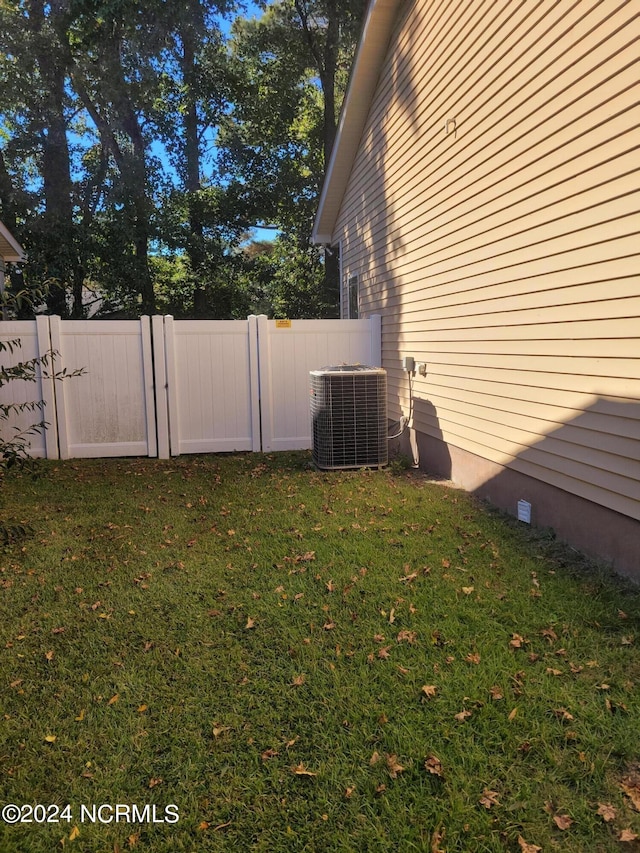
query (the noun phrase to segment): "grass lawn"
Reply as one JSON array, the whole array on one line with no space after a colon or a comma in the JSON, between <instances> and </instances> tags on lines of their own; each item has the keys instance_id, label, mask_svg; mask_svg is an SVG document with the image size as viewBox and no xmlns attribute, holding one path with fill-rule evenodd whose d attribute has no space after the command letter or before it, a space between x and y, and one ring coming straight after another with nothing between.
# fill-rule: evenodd
<instances>
[{"instance_id":1,"label":"grass lawn","mask_svg":"<svg viewBox=\"0 0 640 853\"><path fill-rule=\"evenodd\" d=\"M32 823L0 825L0 850L22 853L148 851L339 851L558 852L638 851L640 831L640 592L545 537L499 515L462 493L410 472L315 472L303 453L43 463L40 479L10 478L1 491L4 522L31 524L30 538L0 551L1 802L53 807L21 811Z\"/></svg>"}]
</instances>

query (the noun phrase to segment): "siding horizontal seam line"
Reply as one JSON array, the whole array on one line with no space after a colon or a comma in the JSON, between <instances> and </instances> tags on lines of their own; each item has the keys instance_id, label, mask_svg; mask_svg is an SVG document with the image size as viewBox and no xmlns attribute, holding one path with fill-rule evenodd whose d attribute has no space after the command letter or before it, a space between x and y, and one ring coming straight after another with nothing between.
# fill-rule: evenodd
<instances>
[{"instance_id":1,"label":"siding horizontal seam line","mask_svg":"<svg viewBox=\"0 0 640 853\"><path fill-rule=\"evenodd\" d=\"M579 447L584 447L627 459L631 458L627 452L622 453L615 449L603 448L597 444L581 443L575 440L560 437L556 434L560 430L580 432L585 430L589 435L587 441L591 440L591 435L603 437L604 433L602 428L588 425L588 420L584 423L577 423L577 419L584 419L589 413L588 409L571 409L567 412L576 414L567 420L552 420L541 415L536 417L536 430L528 430L531 434L566 442ZM494 404L469 398L463 399L436 394L427 398L419 397L418 403L430 402L438 412L442 411L457 414L463 414L479 409L494 412L503 417L508 416L528 420L532 417L507 406L499 408ZM607 434L626 446L633 446L637 448L636 458L640 458L640 433L636 436L630 436L625 433L607 432ZM490 425L495 423L495 418L485 417L473 414L472 416ZM510 429L522 433L522 427L505 425ZM606 420L617 420L618 416L606 415ZM630 418L621 418L633 422L635 426L636 421ZM460 410L461 404L465 405L465 411ZM545 430L540 433L538 426ZM434 400L444 402L435 404ZM457 404L456 409L451 406ZM548 425L549 429L543 428Z\"/></svg>"},{"instance_id":2,"label":"siding horizontal seam line","mask_svg":"<svg viewBox=\"0 0 640 853\"><path fill-rule=\"evenodd\" d=\"M566 109L604 85L612 79L625 71L637 63L638 59L633 59L626 65L618 68L604 80L601 80L589 89L585 91L581 91L579 95L569 102L548 115L544 120L547 121L566 111ZM543 103L543 106L548 104L552 105L556 103L559 96L572 88L586 76L590 74L604 63L609 61L619 53L635 45L635 38L631 40L596 66L590 66L588 71L580 78L572 78L570 83ZM537 114L540 110L539 106L522 116L515 124L511 125L501 132L500 136L503 136ZM507 111L507 115L511 115L516 110L530 102L531 98L535 96L538 92L543 92L546 86L543 85ZM395 161L400 163L404 162L403 151L403 146L396 146L397 154ZM424 139L421 151L423 159L427 157L431 151L435 150L437 144L429 149L425 148ZM605 43L609 39L626 26L629 24L625 23L615 31L600 42L598 46ZM491 95L484 104L476 105L476 98L474 98L475 110L477 115L485 105L491 101ZM463 150L476 142L476 137L470 137L461 150ZM514 93L510 93L503 103L496 108L497 111L500 106L507 104L514 99ZM451 112L461 99L461 97L452 104L448 105ZM429 102L421 105L422 112L426 112L429 106ZM561 130L575 123L576 119L562 126ZM592 49L583 55L579 61L587 57L594 50ZM500 78L499 77L494 81L491 82L484 88L487 89ZM515 91L521 91L525 84ZM440 138L434 134L431 138ZM390 170L388 175L392 176L393 172ZM551 64L560 61L556 59ZM516 141L523 137L516 137ZM518 76L511 78L518 79ZM416 81L417 88L419 81ZM634 16L633 20L639 16ZM496 114L493 110L491 114ZM588 115L588 111L583 115ZM444 151L440 156L444 156ZM526 132L523 136L527 136ZM408 145L412 144L409 141Z\"/></svg>"},{"instance_id":3,"label":"siding horizontal seam line","mask_svg":"<svg viewBox=\"0 0 640 853\"><path fill-rule=\"evenodd\" d=\"M587 476L588 470L609 475L609 479L620 479L624 484L628 484L629 490L626 497L632 497L639 481L637 477L624 474L599 465L592 464L583 460L562 454L546 447L543 451L538 445L546 444L545 440L551 436L541 436L540 441L524 445L517 442L510 442L506 439L497 439L502 443L506 443L522 448L515 453L502 449L494 443L483 441L484 437L495 439L496 434L478 430L473 432L479 436L479 442L474 438L475 442L501 455L515 458L523 458L525 454L538 454L542 457L548 456L558 460L560 464L555 468L533 460L529 456L526 460L533 464L552 470L561 470L562 463L569 462L571 467L575 466L586 469L584 477L565 472L565 476L593 485L594 479ZM469 440L464 434L456 431L456 427L466 430L470 429L465 424L438 418L438 424L434 427L435 431L440 431L444 434L456 435L459 440ZM573 444L560 439L555 439L566 444ZM617 457L624 461L629 461L624 457Z\"/></svg>"},{"instance_id":4,"label":"siding horizontal seam line","mask_svg":"<svg viewBox=\"0 0 640 853\"><path fill-rule=\"evenodd\" d=\"M568 284L561 284L541 291L534 289L513 293L508 296L501 295L495 296L481 295L482 289L491 286L486 284L481 288L451 292L444 295L449 296L460 295L464 297L472 293L480 298L465 298L461 301L453 302L444 302L434 308L427 303L431 300L444 298L438 295L432 296L427 291L421 301L422 307L417 307L417 301L407 305L405 313L408 316L414 313L428 314L431 310L459 309L461 305L471 306L477 303L502 302L528 296L566 293L576 288L583 288L594 285L603 284L614 284L619 281L629 281L630 277L625 275L610 278L592 279L588 281ZM614 302L630 298L630 294L619 296L609 296L605 298L587 299L581 298L580 303L589 304L597 302ZM554 308L573 305L575 300L568 302L550 302L546 301L539 307L544 308ZM506 314L513 311L538 310L534 308L510 308L506 307L501 310ZM403 320L402 325L414 322L422 322L422 318L418 320ZM364 292L368 293L371 288L364 288ZM460 314L455 314L451 317L460 317ZM475 316L473 313L461 316ZM446 315L438 319L448 319ZM482 313L494 313L490 311ZM543 275L547 278L548 274ZM640 292L640 283L638 290Z\"/></svg>"},{"instance_id":5,"label":"siding horizontal seam line","mask_svg":"<svg viewBox=\"0 0 640 853\"><path fill-rule=\"evenodd\" d=\"M447 291L443 294L435 294L433 298L438 298L443 295L458 295L463 296L468 293L481 292L489 287L506 285L538 278L547 278L552 274L546 271L541 273L528 274L524 276L512 278L490 285L485 284L467 288L463 287L456 291ZM402 290L402 297L379 294L377 299L370 299L370 305L382 302L386 305L394 306L397 302L401 303L406 301L406 297L425 290L425 283L420 280L415 288ZM560 276L569 272L587 269L592 266L601 266L608 261L599 260L579 265L564 267L553 271L553 276ZM388 286L393 287L398 278L398 273L390 271L384 275L376 276L375 288ZM477 274L472 273L436 286L440 287L448 287L455 282L461 282L472 281L478 278ZM634 251L633 253L616 256L615 261L638 260L638 253Z\"/></svg>"},{"instance_id":6,"label":"siding horizontal seam line","mask_svg":"<svg viewBox=\"0 0 640 853\"><path fill-rule=\"evenodd\" d=\"M538 173L531 179L520 183L482 203L477 207L468 207L465 211L466 217L477 211L485 211L488 204L503 199L512 199L517 194L517 203L520 204L556 189L576 179L576 173L545 186L540 190L527 194L518 194L518 191L545 176L568 166L572 162L571 157L563 163ZM394 233L401 232L405 240L431 222L437 222L443 213L436 209L445 205L464 191L470 190L474 183L485 180L486 174L471 184L466 185L450 196L440 199L424 214L420 218L420 225L409 229L394 228L390 230L388 225L390 218L386 211L375 225L370 221L371 230L369 237L373 242L377 236L381 232L389 239L393 238ZM513 201L487 214L478 217L452 231L447 232L447 237L484 221L497 217L500 213L507 212L513 207ZM412 212L411 203L422 205L431 198L422 194L418 194L393 210L393 220L399 220ZM640 149L640 145L635 145L577 173L582 177ZM611 178L593 184L587 188L561 197L561 202L576 197L611 183ZM588 153L609 144L617 138L622 138L640 127L640 123L589 149L585 149L582 153ZM510 221L517 222L519 218L531 215L556 206L560 200L556 198ZM619 174L616 179L637 174L639 169L635 168ZM522 170L518 170L500 180L505 183L513 175L520 174ZM506 224L502 223L479 233L487 233ZM536 161L531 161L527 167L534 166ZM452 218L451 225L457 221ZM548 154L537 159L544 159ZM464 175L475 173L471 171Z\"/></svg>"},{"instance_id":7,"label":"siding horizontal seam line","mask_svg":"<svg viewBox=\"0 0 640 853\"><path fill-rule=\"evenodd\" d=\"M535 246L541 246L545 243L557 239L557 237L552 237L539 242L535 242L531 244L519 245L516 247L494 255L483 256L482 262L492 261L498 258L503 257L516 251L520 251ZM591 246L604 245L617 241L622 237L634 237L640 232L636 229L628 232L629 233L618 234L612 237L590 243ZM477 262L470 262L439 271L438 275L445 275L470 266ZM576 251L575 247L552 252L545 253L544 258L558 257ZM503 266L493 268L493 272L522 267L522 262L515 262L510 264L508 263ZM579 233L592 228L596 228L606 223L600 222L569 233ZM620 217L615 217L605 222L609 223L628 218L631 219L635 214L627 214ZM431 263L427 263L414 272L437 266L439 262L436 261ZM418 290L425 286L428 282L422 281L420 287L415 289ZM429 255L421 255L416 261L421 261ZM403 295L407 295L410 291L403 291ZM470 273L468 277L473 277L473 273ZM462 254L454 257L464 257ZM398 278L397 272L394 277Z\"/></svg>"},{"instance_id":8,"label":"siding horizontal seam line","mask_svg":"<svg viewBox=\"0 0 640 853\"><path fill-rule=\"evenodd\" d=\"M543 39L545 35L553 29L560 22L576 8L580 6L580 0L577 1L570 9L545 31L525 51L519 58L524 58L531 49ZM456 100L450 103L451 110L455 109L476 85L475 80L474 83L467 86L466 90L461 91L461 86L464 85L459 83L456 90L459 94ZM432 63L426 63L426 70L424 74L416 80L412 87L427 90L427 82ZM491 78L486 74L484 78L486 83L484 90L485 91L491 86L496 85L502 76L507 72L507 68L495 77ZM597 8L598 2L593 7L586 12L583 16L573 23L571 27L564 31L565 33L569 31L592 13L593 9ZM529 28L520 39L521 42L527 34L535 29L541 21L543 21L546 14L544 11L534 25ZM496 67L501 60L509 55L510 51L508 48L501 56L493 57L492 66ZM422 106L425 112L431 108L433 104L437 101L437 97L435 97L428 101ZM471 61L479 52L480 48L467 59L469 60L465 62L466 67L472 67ZM501 41L505 41L517 30L520 25L518 23ZM535 57L528 62L529 65L538 58L544 54L549 48L548 46ZM446 81L439 81L441 91L446 86ZM518 75L514 75L506 82L510 82L518 79ZM561 37L564 33L562 33L551 45L555 44ZM492 36L499 36L499 28ZM490 43L491 39L487 39L483 46ZM466 80L468 81L472 74L468 74ZM402 93L402 90L396 93L399 97ZM516 63L512 62L509 67L513 67ZM503 82L502 87L504 88L508 85ZM541 91L542 87L535 91ZM559 60L554 60L551 64Z\"/></svg>"},{"instance_id":9,"label":"siding horizontal seam line","mask_svg":"<svg viewBox=\"0 0 640 853\"><path fill-rule=\"evenodd\" d=\"M443 205L460 196L461 191L471 191L476 184L485 182L496 171L504 166L497 158L500 153L511 148L511 143L458 175L447 184L439 188L437 192L441 193L452 187L457 187L456 191L437 200L437 205ZM421 181L415 186L412 194L403 197L403 203L394 210L394 219L400 218L412 202L425 198L421 188L427 185L430 189L433 184L427 184L428 178L442 171L438 167L430 172L421 171ZM587 110L583 115L544 137L536 137L532 144L517 153L519 158L562 133L569 126L589 115L591 111ZM636 123L609 138L581 151L581 155L593 152L617 139L623 138L640 127L640 123ZM637 109L640 102L636 100L633 104L607 116L605 119L590 126L590 132L604 126L608 123ZM587 174L592 168L597 168L638 149L635 145L585 170L579 174ZM570 165L575 158L568 157L567 160L535 175L534 180ZM561 148L557 147L546 151L527 163L527 168L531 168ZM387 208L384 208L379 220L372 231L372 238L381 227L388 228L385 224L388 220ZM507 197L532 181L527 179L504 193L493 197L495 201L503 196ZM585 134L581 133L561 143L563 148L569 148L573 143L581 140ZM636 87L638 83L632 83L604 102L603 105ZM518 167L501 179L501 183L506 182L511 178L522 173L522 167ZM471 182L460 187L460 183L466 176L476 176ZM488 171L480 171L482 166L494 162L498 164ZM418 168L424 154L423 149L415 154ZM444 173L444 177L455 172L461 166L457 166ZM566 181L574 179L573 175L544 190L557 186ZM514 141L531 138L529 134L523 134ZM374 186L377 178L374 174L370 179ZM389 237L395 232L389 230ZM524 198L536 196L533 194ZM374 216L370 221L376 221ZM388 178L393 178L389 173Z\"/></svg>"},{"instance_id":10,"label":"siding horizontal seam line","mask_svg":"<svg viewBox=\"0 0 640 853\"><path fill-rule=\"evenodd\" d=\"M536 364L536 373L556 376L566 376L569 371L560 369L553 370L544 368L541 364ZM491 353L444 353L441 355L460 355L466 357L476 355L488 355L496 359L502 357L501 354ZM616 379L628 381L634 377L624 377L617 374L604 374L600 373L596 375L598 379ZM576 370L574 365L573 375L588 378L593 378L594 374L591 370L584 369L581 371ZM513 366L515 367L500 366L500 369L514 373L520 373L524 368ZM432 365L440 365L436 358L441 353L429 353L429 360ZM508 355L510 359L520 358L528 363L531 361L532 356L527 355L519 356ZM537 356L539 362L545 358L554 361L558 360L552 356ZM453 366L456 362L447 362L445 359L441 364ZM585 360L585 357L574 357L575 361L581 362ZM593 358L597 361L603 361L599 356ZM569 357L563 357L563 362L569 361ZM466 366L463 362L457 366ZM639 370L636 376L640 375L640 363ZM495 365L493 369L498 369Z\"/></svg>"},{"instance_id":11,"label":"siding horizontal seam line","mask_svg":"<svg viewBox=\"0 0 640 853\"><path fill-rule=\"evenodd\" d=\"M519 223L526 224L526 220L536 213L542 213L546 208L558 207L558 200L519 216L510 221L501 222L488 229L475 231L473 235L473 239L491 235L491 232L503 228L507 225L514 225L514 229L510 237L516 238L520 235L525 235L540 227L544 227L570 219L581 213L593 210L615 201L639 194L639 190L635 188L623 193L619 193L599 202L576 209L556 217L550 217L542 223L515 231L515 226ZM427 242L425 246L431 245L447 238L452 238L455 234L470 229L482 219L477 222L468 224ZM562 197L562 202L575 198L601 186L607 186L612 181L604 181L593 187L571 196ZM597 225L608 223L635 214L624 214L600 220ZM575 229L561 232L550 239L584 231L586 227L582 226ZM438 247L437 252L443 252L461 244L460 240ZM539 245L543 240L534 243L519 245L518 248L526 248L532 245ZM639 170L632 170L620 176L634 175ZM406 232L407 238L412 232ZM456 257L451 253L448 257ZM501 210L508 210L507 206Z\"/></svg>"},{"instance_id":12,"label":"siding horizontal seam line","mask_svg":"<svg viewBox=\"0 0 640 853\"><path fill-rule=\"evenodd\" d=\"M442 151L439 126L434 125L433 132L430 139L436 141L429 147L425 146L429 143L423 138L419 151L413 159L407 158L407 151L411 150L412 144L410 139L405 145L395 146L396 154L392 160L386 163L386 172L389 180L394 180L397 172L406 172L409 165L426 161L435 166L432 170L424 173L424 179L440 172L442 168L439 160L449 160L449 151ZM599 81L587 91L582 91L573 100L545 116L544 124L565 113L568 108L609 83L613 79L638 63L639 59L635 58L624 66L618 68L604 80ZM493 141L497 141L538 114L545 105L558 103L555 95L547 101L503 129ZM558 134L563 132L592 113L592 107L578 116L563 124L556 130L536 139L535 144L523 149L525 153ZM462 143L458 145L457 154L462 155L467 148L475 148L480 137L487 134L481 130L474 135L466 134ZM614 94L602 100L602 104L606 104L628 91L635 88L636 80L627 86L616 90ZM495 156L522 140L531 138L529 131L524 131L499 150ZM624 109L607 117L592 126L594 130L628 110ZM509 108L506 114L511 115L529 102L529 98ZM495 160L493 154L474 167L474 171L485 163L491 163ZM563 145L579 140L583 134L579 133ZM441 150L435 159L429 159L429 154ZM354 167L354 176L358 175L358 162ZM481 128L488 119L484 118L477 127ZM564 91L568 91L574 85L573 81ZM481 114L478 106L474 111L476 115ZM512 93L505 103L509 103L513 98ZM498 166L484 174L490 175ZM633 39L626 47L635 45ZM394 164L401 168L393 168ZM448 174L455 169L449 169Z\"/></svg>"}]
</instances>

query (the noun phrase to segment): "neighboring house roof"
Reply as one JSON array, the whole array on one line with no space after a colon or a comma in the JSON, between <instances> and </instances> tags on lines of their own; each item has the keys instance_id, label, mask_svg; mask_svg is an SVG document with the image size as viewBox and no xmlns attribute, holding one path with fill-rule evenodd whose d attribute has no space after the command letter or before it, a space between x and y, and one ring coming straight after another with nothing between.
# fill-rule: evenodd
<instances>
[{"instance_id":1,"label":"neighboring house roof","mask_svg":"<svg viewBox=\"0 0 640 853\"><path fill-rule=\"evenodd\" d=\"M319 244L330 244L342 200L361 138L390 40L397 12L404 0L370 0L343 105L336 137L327 169L312 233L312 242Z\"/></svg>"},{"instance_id":2,"label":"neighboring house roof","mask_svg":"<svg viewBox=\"0 0 640 853\"><path fill-rule=\"evenodd\" d=\"M23 261L26 259L24 251L18 242L0 220L0 259L6 261L15 263Z\"/></svg>"}]
</instances>

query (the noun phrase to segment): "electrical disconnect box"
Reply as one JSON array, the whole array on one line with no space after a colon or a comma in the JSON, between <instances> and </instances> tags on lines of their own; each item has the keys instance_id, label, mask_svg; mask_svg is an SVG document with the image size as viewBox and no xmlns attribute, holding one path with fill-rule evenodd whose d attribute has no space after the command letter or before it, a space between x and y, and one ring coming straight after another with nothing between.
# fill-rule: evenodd
<instances>
[{"instance_id":1,"label":"electrical disconnect box","mask_svg":"<svg viewBox=\"0 0 640 853\"><path fill-rule=\"evenodd\" d=\"M414 358L410 356L405 356L402 361L402 367L404 371L410 372L414 372L415 368L415 362Z\"/></svg>"}]
</instances>

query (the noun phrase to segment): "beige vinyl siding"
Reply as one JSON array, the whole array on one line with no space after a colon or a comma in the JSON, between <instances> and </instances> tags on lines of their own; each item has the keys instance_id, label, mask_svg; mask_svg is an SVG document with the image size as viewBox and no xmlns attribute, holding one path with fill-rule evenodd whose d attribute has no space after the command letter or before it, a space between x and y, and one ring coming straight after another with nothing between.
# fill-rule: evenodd
<instances>
[{"instance_id":1,"label":"beige vinyl siding","mask_svg":"<svg viewBox=\"0 0 640 853\"><path fill-rule=\"evenodd\" d=\"M409 408L407 376L399 368L403 354L428 363L428 377L415 377L414 427L422 432L640 520L640 0L587 0L552 2L417 0L407 3L395 29L338 218L333 238L342 240L344 270L359 275L362 314L383 314L383 364L389 370L390 416L396 417Z\"/></svg>"}]
</instances>

